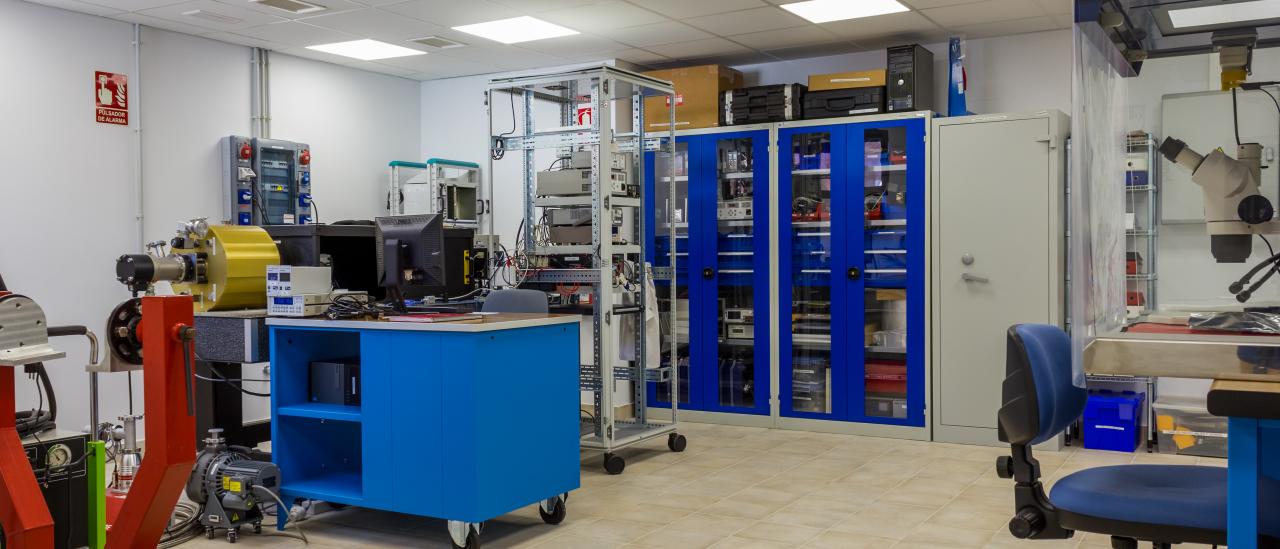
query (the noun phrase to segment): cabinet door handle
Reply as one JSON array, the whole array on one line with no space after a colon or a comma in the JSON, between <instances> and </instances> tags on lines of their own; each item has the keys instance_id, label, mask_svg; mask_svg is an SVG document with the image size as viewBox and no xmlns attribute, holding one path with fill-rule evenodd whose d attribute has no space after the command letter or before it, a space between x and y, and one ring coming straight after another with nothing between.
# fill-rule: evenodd
<instances>
[{"instance_id":1,"label":"cabinet door handle","mask_svg":"<svg viewBox=\"0 0 1280 549\"><path fill-rule=\"evenodd\" d=\"M962 278L965 282L980 283L989 283L990 281L988 278L974 275L967 273L962 274Z\"/></svg>"},{"instance_id":2,"label":"cabinet door handle","mask_svg":"<svg viewBox=\"0 0 1280 549\"><path fill-rule=\"evenodd\" d=\"M713 278L714 274L714 270L708 267L703 269L702 274L704 279L708 279L709 280Z\"/></svg>"},{"instance_id":3,"label":"cabinet door handle","mask_svg":"<svg viewBox=\"0 0 1280 549\"><path fill-rule=\"evenodd\" d=\"M861 274L861 270L856 267L850 267L847 272L847 275L850 280L858 280Z\"/></svg>"}]
</instances>

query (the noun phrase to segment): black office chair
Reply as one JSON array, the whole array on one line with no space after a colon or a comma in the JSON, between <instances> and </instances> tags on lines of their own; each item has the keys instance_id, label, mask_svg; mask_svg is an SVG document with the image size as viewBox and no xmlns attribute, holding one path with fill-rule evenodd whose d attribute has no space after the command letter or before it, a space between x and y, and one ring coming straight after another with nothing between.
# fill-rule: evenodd
<instances>
[{"instance_id":1,"label":"black office chair","mask_svg":"<svg viewBox=\"0 0 1280 549\"><path fill-rule=\"evenodd\" d=\"M506 289L504 290L495 290L487 295L482 306L482 312L517 313L540 313L545 314L549 312L549 307L546 293L537 290L519 289Z\"/></svg>"},{"instance_id":2,"label":"black office chair","mask_svg":"<svg viewBox=\"0 0 1280 549\"><path fill-rule=\"evenodd\" d=\"M1058 326L1022 324L1008 330L1006 370L998 419L1000 441L1010 443L1013 455L998 458L997 471L1002 478L1015 478L1015 514L1008 525L1013 536L1024 539L1067 539L1077 530L1111 536L1113 549L1134 549L1140 541L1152 542L1157 549L1179 543L1226 544L1227 476L1225 467L1164 465L1127 465L1098 467L1076 472L1058 480L1048 497L1041 483L1039 464L1033 457L1031 446L1054 438L1081 415L1087 396L1086 390L1072 385L1071 340ZM1280 484L1269 478L1259 489L1260 547L1280 547L1280 501L1276 497Z\"/></svg>"}]
</instances>

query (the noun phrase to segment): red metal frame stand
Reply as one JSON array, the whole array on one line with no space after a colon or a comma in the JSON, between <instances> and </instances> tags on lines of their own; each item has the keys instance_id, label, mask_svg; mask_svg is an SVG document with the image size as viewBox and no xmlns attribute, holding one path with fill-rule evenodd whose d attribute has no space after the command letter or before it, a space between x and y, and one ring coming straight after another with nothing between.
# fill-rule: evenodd
<instances>
[{"instance_id":1,"label":"red metal frame stand","mask_svg":"<svg viewBox=\"0 0 1280 549\"><path fill-rule=\"evenodd\" d=\"M52 548L54 544L54 524L20 439L17 433L14 413L15 405L14 367L0 367L0 521L5 527L6 547L14 549L41 549Z\"/></svg>"},{"instance_id":2,"label":"red metal frame stand","mask_svg":"<svg viewBox=\"0 0 1280 549\"><path fill-rule=\"evenodd\" d=\"M193 306L191 296L150 296L142 298L142 319L138 335L143 345L144 408L146 447L141 467L120 510L107 535L106 549L150 549L156 546L163 533L192 468L196 454L195 441L195 417L188 413L184 360L182 332L193 327Z\"/></svg>"}]
</instances>

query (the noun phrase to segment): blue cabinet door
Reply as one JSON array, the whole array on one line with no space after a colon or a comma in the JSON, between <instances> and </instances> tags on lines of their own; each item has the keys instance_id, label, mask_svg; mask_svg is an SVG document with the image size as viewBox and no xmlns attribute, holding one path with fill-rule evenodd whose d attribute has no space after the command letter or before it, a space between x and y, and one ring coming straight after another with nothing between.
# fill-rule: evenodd
<instances>
[{"instance_id":1,"label":"blue cabinet door","mask_svg":"<svg viewBox=\"0 0 1280 549\"><path fill-rule=\"evenodd\" d=\"M925 119L911 119L853 124L847 127L850 191L846 196L850 235L844 246L851 268L862 268L862 289L851 287L845 305L851 347L861 342L861 357L851 353L847 392L849 399L849 421L921 427L925 424L925 186L926 176Z\"/></svg>"},{"instance_id":2,"label":"blue cabinet door","mask_svg":"<svg viewBox=\"0 0 1280 549\"><path fill-rule=\"evenodd\" d=\"M768 239L769 137L768 130L751 131L709 134L699 138L700 170L691 190L699 196L699 207L696 264L700 275L697 307L694 369L699 371L705 389L700 408L709 411L769 415L769 243Z\"/></svg>"},{"instance_id":3,"label":"blue cabinet door","mask_svg":"<svg viewBox=\"0 0 1280 549\"><path fill-rule=\"evenodd\" d=\"M861 337L850 339L850 311L860 311L863 289L861 254L851 257L850 250L861 247L850 240L861 240L861 214L848 208L858 193L850 171L850 132L846 124L789 128L779 130L779 231L779 263L780 403L782 416L846 421L850 416L849 391L850 366L862 362Z\"/></svg>"},{"instance_id":4,"label":"blue cabinet door","mask_svg":"<svg viewBox=\"0 0 1280 549\"><path fill-rule=\"evenodd\" d=\"M670 344L676 344L680 406L693 410L767 415L769 411L768 280L768 187L769 175L768 130L679 137L674 159L648 154L650 202L647 206L654 232L651 240L655 266L669 266L673 256L676 261L676 298L672 301L670 283L658 284L660 306L664 312L677 308L676 341L663 343L664 363L669 363ZM659 407L670 406L671 384L650 383L649 401ZM667 206L667 193L673 189L677 195L675 208ZM671 178L666 162L676 162L676 175ZM675 223L677 234L674 240L669 234L669 223Z\"/></svg>"},{"instance_id":5,"label":"blue cabinet door","mask_svg":"<svg viewBox=\"0 0 1280 549\"><path fill-rule=\"evenodd\" d=\"M673 154L646 153L646 201L645 205L647 249L647 260L658 268L675 267L674 298L671 281L655 280L659 309L664 318L675 308L676 323L674 342L669 337L670 328L664 322L659 345L663 367L675 366L680 380L675 384L665 382L648 384L648 405L655 407L669 407L674 397L682 408L694 405L696 383L690 381L691 350L690 323L692 313L689 279L691 252L695 247L689 225L696 197L689 195L689 181L700 165L692 153L696 150L696 140L681 136L676 142ZM675 365L671 364L671 346L676 350Z\"/></svg>"}]
</instances>

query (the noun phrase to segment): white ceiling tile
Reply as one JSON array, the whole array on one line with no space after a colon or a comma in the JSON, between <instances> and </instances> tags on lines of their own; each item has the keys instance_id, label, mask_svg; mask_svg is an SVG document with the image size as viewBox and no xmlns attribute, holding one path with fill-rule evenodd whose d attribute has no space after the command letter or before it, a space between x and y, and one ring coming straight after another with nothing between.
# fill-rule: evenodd
<instances>
[{"instance_id":1,"label":"white ceiling tile","mask_svg":"<svg viewBox=\"0 0 1280 549\"><path fill-rule=\"evenodd\" d=\"M341 65L345 65L357 61L352 58L304 48L300 47L287 47L273 51L292 56Z\"/></svg>"},{"instance_id":2,"label":"white ceiling tile","mask_svg":"<svg viewBox=\"0 0 1280 549\"><path fill-rule=\"evenodd\" d=\"M235 31L236 34L269 41L291 46L307 46L354 40L361 38L353 35L300 22L290 21Z\"/></svg>"},{"instance_id":3,"label":"white ceiling tile","mask_svg":"<svg viewBox=\"0 0 1280 549\"><path fill-rule=\"evenodd\" d=\"M192 0L190 1L140 11L139 14L171 21L181 24L214 31L225 31L241 29L283 21L282 18L245 8L222 3L212 0ZM239 22L227 23L185 15L195 9L217 15L235 18Z\"/></svg>"},{"instance_id":4,"label":"white ceiling tile","mask_svg":"<svg viewBox=\"0 0 1280 549\"><path fill-rule=\"evenodd\" d=\"M216 0L226 4L244 7L262 13L286 19L294 20L321 15L368 8L367 6L348 0L303 0L303 1L325 7L323 11L304 13L295 13L266 5L250 0Z\"/></svg>"},{"instance_id":5,"label":"white ceiling tile","mask_svg":"<svg viewBox=\"0 0 1280 549\"><path fill-rule=\"evenodd\" d=\"M408 2L382 6L380 9L403 15L445 27L451 27L503 19L520 15L516 10L484 0L412 0Z\"/></svg>"},{"instance_id":6,"label":"white ceiling tile","mask_svg":"<svg viewBox=\"0 0 1280 549\"><path fill-rule=\"evenodd\" d=\"M161 29L188 34L201 34L210 32L212 29L208 27L203 27L185 24L175 21L150 16L139 13L122 13L110 17L115 19L132 23L136 23Z\"/></svg>"},{"instance_id":7,"label":"white ceiling tile","mask_svg":"<svg viewBox=\"0 0 1280 549\"><path fill-rule=\"evenodd\" d=\"M173 4L179 3L183 0L94 0L93 4L100 6L112 8L127 12L143 10Z\"/></svg>"},{"instance_id":8,"label":"white ceiling tile","mask_svg":"<svg viewBox=\"0 0 1280 549\"><path fill-rule=\"evenodd\" d=\"M1062 28L1065 28L1052 18L1047 16L1043 16L1011 21L990 22L974 25L955 27L950 29L953 33L965 38L983 38L997 36L1003 36L1036 32L1040 32Z\"/></svg>"},{"instance_id":9,"label":"white ceiling tile","mask_svg":"<svg viewBox=\"0 0 1280 549\"><path fill-rule=\"evenodd\" d=\"M982 0L898 0L902 3L914 9L925 9L962 4L969 4L978 2Z\"/></svg>"},{"instance_id":10,"label":"white ceiling tile","mask_svg":"<svg viewBox=\"0 0 1280 549\"><path fill-rule=\"evenodd\" d=\"M755 9L691 18L684 21L689 24L722 36L797 27L811 24L803 19L777 7L770 6Z\"/></svg>"},{"instance_id":11,"label":"white ceiling tile","mask_svg":"<svg viewBox=\"0 0 1280 549\"><path fill-rule=\"evenodd\" d=\"M627 0L631 3L657 12L673 19L681 19L713 14L763 7L767 5L761 0Z\"/></svg>"},{"instance_id":12,"label":"white ceiling tile","mask_svg":"<svg viewBox=\"0 0 1280 549\"><path fill-rule=\"evenodd\" d=\"M618 51L628 47L612 40L588 34L578 34L566 36L520 43L520 48L558 56L572 55L577 56L594 53Z\"/></svg>"},{"instance_id":13,"label":"white ceiling tile","mask_svg":"<svg viewBox=\"0 0 1280 549\"><path fill-rule=\"evenodd\" d=\"M675 21L663 22L611 30L608 34L611 38L620 42L634 46L641 47L659 44L689 41L713 36L703 31Z\"/></svg>"},{"instance_id":14,"label":"white ceiling tile","mask_svg":"<svg viewBox=\"0 0 1280 549\"><path fill-rule=\"evenodd\" d=\"M626 61L643 65L647 65L653 63L657 63L670 60L668 57L643 49L630 49L615 53L617 58Z\"/></svg>"},{"instance_id":15,"label":"white ceiling tile","mask_svg":"<svg viewBox=\"0 0 1280 549\"><path fill-rule=\"evenodd\" d=\"M594 33L602 33L609 30L664 21L665 17L621 1L612 0L584 6L547 12L538 16L543 19L581 32Z\"/></svg>"},{"instance_id":16,"label":"white ceiling tile","mask_svg":"<svg viewBox=\"0 0 1280 549\"><path fill-rule=\"evenodd\" d=\"M491 72L486 66L474 62L453 58L440 54L430 54L414 56L402 57L379 60L376 62L400 68L411 70L415 72L442 73L452 73L458 71L474 73Z\"/></svg>"},{"instance_id":17,"label":"white ceiling tile","mask_svg":"<svg viewBox=\"0 0 1280 549\"><path fill-rule=\"evenodd\" d=\"M854 19L825 23L820 26L846 40L857 42L864 39L900 34L936 32L942 30L939 26L916 12L904 12L864 18Z\"/></svg>"},{"instance_id":18,"label":"white ceiling tile","mask_svg":"<svg viewBox=\"0 0 1280 549\"><path fill-rule=\"evenodd\" d=\"M646 48L648 50L673 59L684 59L708 57L719 55L727 55L740 53L747 51L746 47L722 38L712 38L678 43L659 45Z\"/></svg>"},{"instance_id":19,"label":"white ceiling tile","mask_svg":"<svg viewBox=\"0 0 1280 549\"><path fill-rule=\"evenodd\" d=\"M379 10L366 8L358 10L326 15L320 15L303 19L305 23L335 30L363 37L393 42L399 42L436 34L440 27L400 15Z\"/></svg>"},{"instance_id":20,"label":"white ceiling tile","mask_svg":"<svg viewBox=\"0 0 1280 549\"><path fill-rule=\"evenodd\" d=\"M124 13L121 9L83 2L75 0L26 0L33 3L94 15L106 16Z\"/></svg>"},{"instance_id":21,"label":"white ceiling tile","mask_svg":"<svg viewBox=\"0 0 1280 549\"><path fill-rule=\"evenodd\" d=\"M357 3L362 4L367 6L376 7L405 2L405 0L352 0Z\"/></svg>"},{"instance_id":22,"label":"white ceiling tile","mask_svg":"<svg viewBox=\"0 0 1280 549\"><path fill-rule=\"evenodd\" d=\"M1044 9L1034 2L1027 0L985 0L978 3L944 7L922 10L921 12L939 25L948 28L1019 19L1047 15Z\"/></svg>"},{"instance_id":23,"label":"white ceiling tile","mask_svg":"<svg viewBox=\"0 0 1280 549\"><path fill-rule=\"evenodd\" d=\"M802 27L765 31L755 33L732 35L727 38L749 47L760 50L768 50L839 42L843 40L833 33L815 25Z\"/></svg>"},{"instance_id":24,"label":"white ceiling tile","mask_svg":"<svg viewBox=\"0 0 1280 549\"><path fill-rule=\"evenodd\" d=\"M535 15L546 12L588 5L594 3L601 1L599 0L490 0L496 3L512 8L524 14Z\"/></svg>"},{"instance_id":25,"label":"white ceiling tile","mask_svg":"<svg viewBox=\"0 0 1280 549\"><path fill-rule=\"evenodd\" d=\"M277 50L287 48L288 46L269 41L235 34L228 32L216 32L202 35L203 37L228 43L273 50Z\"/></svg>"}]
</instances>

